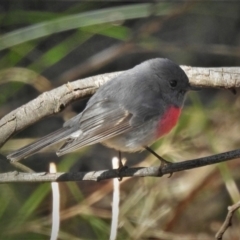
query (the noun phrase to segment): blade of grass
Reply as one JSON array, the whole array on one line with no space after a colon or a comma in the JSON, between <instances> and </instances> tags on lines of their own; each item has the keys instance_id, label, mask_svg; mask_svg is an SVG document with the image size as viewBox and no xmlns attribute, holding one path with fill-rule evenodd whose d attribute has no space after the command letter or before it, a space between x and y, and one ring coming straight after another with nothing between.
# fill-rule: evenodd
<instances>
[{"instance_id":1,"label":"blade of grass","mask_svg":"<svg viewBox=\"0 0 240 240\"><path fill-rule=\"evenodd\" d=\"M121 7L117 7L99 10L82 13L60 18L50 21L43 22L38 24L13 31L9 33L3 35L0 39L0 50L2 50L22 43L28 41L47 36L56 33L69 30L86 26L104 23L139 18L143 18L149 16L151 13L151 4L137 4ZM162 5L158 4L155 8L155 15L163 15L167 14L166 5Z\"/></svg>"},{"instance_id":2,"label":"blade of grass","mask_svg":"<svg viewBox=\"0 0 240 240\"><path fill-rule=\"evenodd\" d=\"M50 191L50 184L41 184L27 199L27 200L21 208L17 214L16 221L14 221L14 225L19 224L27 220L28 217L35 212L38 207L42 202L43 200Z\"/></svg>"},{"instance_id":3,"label":"blade of grass","mask_svg":"<svg viewBox=\"0 0 240 240\"><path fill-rule=\"evenodd\" d=\"M44 21L48 21L58 18L56 17L61 17L66 16L66 13L58 13L43 11L28 11L22 10L18 9L20 10L12 10L4 14L0 14L0 22L2 27L5 26L10 26L18 24L31 24L38 23Z\"/></svg>"}]
</instances>

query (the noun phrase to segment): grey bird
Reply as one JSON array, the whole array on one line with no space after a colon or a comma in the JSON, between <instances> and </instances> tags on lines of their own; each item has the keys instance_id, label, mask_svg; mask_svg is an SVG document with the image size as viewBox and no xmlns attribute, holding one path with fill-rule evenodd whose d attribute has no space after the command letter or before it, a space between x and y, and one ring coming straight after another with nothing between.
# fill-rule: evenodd
<instances>
[{"instance_id":1,"label":"grey bird","mask_svg":"<svg viewBox=\"0 0 240 240\"><path fill-rule=\"evenodd\" d=\"M177 64L167 59L157 58L146 61L123 73L101 86L89 100L84 110L73 118L65 122L62 128L20 149L13 152L6 157L12 161L17 161L35 153L44 148L59 142L64 142L61 148L57 151L57 155L60 156L74 151L83 147L97 143L101 143L120 152L134 152L146 149L159 158L163 162L167 162L148 147L156 140L169 132L176 124L179 118L184 101L185 95L188 90L195 90L195 88L190 86L189 79L183 70Z\"/></svg>"}]
</instances>

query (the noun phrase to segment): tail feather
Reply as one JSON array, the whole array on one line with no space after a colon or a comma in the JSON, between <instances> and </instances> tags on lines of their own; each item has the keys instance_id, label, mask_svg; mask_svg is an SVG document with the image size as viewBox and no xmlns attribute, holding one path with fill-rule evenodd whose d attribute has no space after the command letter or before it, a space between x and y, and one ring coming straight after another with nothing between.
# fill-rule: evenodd
<instances>
[{"instance_id":1,"label":"tail feather","mask_svg":"<svg viewBox=\"0 0 240 240\"><path fill-rule=\"evenodd\" d=\"M75 131L76 131L76 129L69 127L64 127L60 129L43 137L36 141L20 149L15 151L8 155L7 156L8 159L14 162L20 160L29 156L37 152L46 147L50 146L59 142L65 139L72 133Z\"/></svg>"}]
</instances>

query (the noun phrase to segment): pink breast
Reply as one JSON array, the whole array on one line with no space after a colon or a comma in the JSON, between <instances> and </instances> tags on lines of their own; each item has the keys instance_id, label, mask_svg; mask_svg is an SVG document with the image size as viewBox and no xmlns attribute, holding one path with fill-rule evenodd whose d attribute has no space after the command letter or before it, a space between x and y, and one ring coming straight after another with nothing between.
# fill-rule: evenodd
<instances>
[{"instance_id":1,"label":"pink breast","mask_svg":"<svg viewBox=\"0 0 240 240\"><path fill-rule=\"evenodd\" d=\"M170 109L166 112L165 113L161 119L158 125L157 138L158 138L168 133L176 124L179 118L181 112L181 108L174 107L170 107Z\"/></svg>"}]
</instances>

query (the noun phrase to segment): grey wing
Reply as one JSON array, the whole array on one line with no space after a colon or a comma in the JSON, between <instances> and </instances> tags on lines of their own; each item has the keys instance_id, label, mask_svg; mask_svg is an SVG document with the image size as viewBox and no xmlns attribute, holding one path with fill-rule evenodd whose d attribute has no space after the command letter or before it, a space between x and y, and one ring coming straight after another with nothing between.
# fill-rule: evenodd
<instances>
[{"instance_id":1,"label":"grey wing","mask_svg":"<svg viewBox=\"0 0 240 240\"><path fill-rule=\"evenodd\" d=\"M96 103L91 106L87 107L82 114L79 124L81 133L78 137L72 137L61 147L57 153L60 156L78 149L85 146L94 144L103 141L120 134L123 133L131 128L130 121L133 115L117 103L113 101L109 100L104 100Z\"/></svg>"},{"instance_id":2,"label":"grey wing","mask_svg":"<svg viewBox=\"0 0 240 240\"><path fill-rule=\"evenodd\" d=\"M7 158L11 160L12 161L17 161L21 159L25 158L39 151L44 148L52 145L61 141L69 137L68 136L77 129L69 127L64 127L60 129L41 138L35 142L34 142L7 155Z\"/></svg>"}]
</instances>

